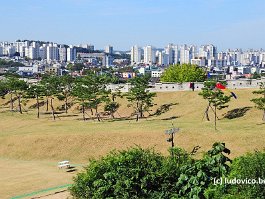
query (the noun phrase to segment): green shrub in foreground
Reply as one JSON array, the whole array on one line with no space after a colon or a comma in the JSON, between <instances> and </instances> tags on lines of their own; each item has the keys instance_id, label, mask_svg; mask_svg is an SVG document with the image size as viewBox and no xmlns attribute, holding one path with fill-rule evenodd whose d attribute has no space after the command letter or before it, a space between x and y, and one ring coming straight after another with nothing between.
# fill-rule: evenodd
<instances>
[{"instance_id":1,"label":"green shrub in foreground","mask_svg":"<svg viewBox=\"0 0 265 199\"><path fill-rule=\"evenodd\" d=\"M73 196L80 199L91 198L204 198L203 194L205 190L211 184L213 177L219 177L226 174L229 169L227 164L228 159L222 152L227 152L224 144L219 143L215 143L212 149L206 153L203 159L199 160L192 159L188 153L182 149L178 148L171 148L170 154L174 156L164 156L149 149L133 148L118 152L113 152L106 156L98 160L93 160L89 165L84 172L77 175L74 180L74 184L70 189Z\"/></svg>"},{"instance_id":2,"label":"green shrub in foreground","mask_svg":"<svg viewBox=\"0 0 265 199\"><path fill-rule=\"evenodd\" d=\"M214 198L219 199L221 198L226 199L230 198L247 199L260 199L265 198L265 181L261 184L257 181L260 179L265 179L265 152L257 152L253 153L250 153L240 157L236 158L233 162L231 166L231 171L226 179L231 180L236 179L245 180L249 180L254 179L258 182L255 184L225 184L214 186L209 187L206 192L207 198Z\"/></svg>"}]
</instances>

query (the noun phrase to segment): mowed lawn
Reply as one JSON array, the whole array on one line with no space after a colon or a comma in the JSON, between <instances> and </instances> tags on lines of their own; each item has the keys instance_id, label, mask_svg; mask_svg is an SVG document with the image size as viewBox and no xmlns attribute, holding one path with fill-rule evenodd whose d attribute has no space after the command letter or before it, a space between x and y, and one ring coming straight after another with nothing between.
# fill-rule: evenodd
<instances>
[{"instance_id":1,"label":"mowed lawn","mask_svg":"<svg viewBox=\"0 0 265 199\"><path fill-rule=\"evenodd\" d=\"M100 122L93 120L81 121L82 116L77 109L77 104L70 109L68 116L65 114L59 114L60 119L53 121L51 115L45 113L45 107L41 107L41 119L36 119L36 110L30 110L26 113L20 114L16 112L12 113L8 111L8 105L3 106L0 112L0 159L6 159L0 163L5 165L0 169L1 176L7 172L9 161L16 161L17 168L25 166L25 162L29 162L30 166L26 169L22 169L21 172L29 172L22 179L17 172L10 172L10 177L7 184L19 190L19 194L26 193L31 190L46 188L50 186L63 184L71 181L71 176L63 177L65 174L61 172L57 172L56 162L66 159L77 164L87 164L90 158L97 158L106 154L110 151L116 149L125 149L131 146L139 145L143 147L153 147L158 151L164 154L168 154L167 149L171 145L165 141L167 137L164 133L164 130L171 128L172 124L181 129L177 134L175 140L176 145L184 148L188 151L191 151L193 147L199 145L201 148L198 153L199 156L209 149L215 141L225 142L227 147L231 150L231 158L256 150L262 150L265 145L265 124L262 123L262 111L255 109L254 104L250 101L254 96L251 90L234 90L239 99L232 99L227 108L218 112L217 132L214 130L213 115L210 110L211 122L203 120L203 114L207 104L197 92L179 92L157 93L155 100L155 105L149 113L154 113L160 105L174 103L170 107L168 111L158 116L153 116L144 118L139 121L124 119L132 114L132 109L127 108L127 103L125 99L118 100L122 105L115 116L124 118L121 120L115 121L106 118ZM51 184L45 183L45 178L43 178L43 184L34 184L35 178L30 173L31 170L36 171L39 161L50 162L54 162L53 167L47 166L47 176L51 173L54 177ZM228 111L238 108L244 108L248 107L246 113L241 117L230 119L223 118L223 115ZM9 189L0 189L0 196L10 196ZM31 101L25 108L27 111L29 106L35 102ZM0 187L4 186L6 182L0 181ZM1 105L9 99L0 100ZM58 101L54 104L58 106L63 103ZM19 185L19 179L21 179L21 188ZM45 171L45 164L41 164ZM28 183L23 183L26 178ZM145 116L150 115L145 112ZM16 192L11 194L18 195ZM33 183L35 188L31 187ZM87 112L91 116L90 111Z\"/></svg>"}]
</instances>

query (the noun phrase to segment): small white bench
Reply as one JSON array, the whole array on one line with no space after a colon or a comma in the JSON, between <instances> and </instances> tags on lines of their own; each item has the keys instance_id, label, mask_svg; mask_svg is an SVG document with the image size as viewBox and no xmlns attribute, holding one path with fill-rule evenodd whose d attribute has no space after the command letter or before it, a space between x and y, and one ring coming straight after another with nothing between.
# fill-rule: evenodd
<instances>
[{"instance_id":1,"label":"small white bench","mask_svg":"<svg viewBox=\"0 0 265 199\"><path fill-rule=\"evenodd\" d=\"M59 169L64 168L69 168L70 166L70 165L69 161L65 160L65 161L58 162L58 167Z\"/></svg>"}]
</instances>

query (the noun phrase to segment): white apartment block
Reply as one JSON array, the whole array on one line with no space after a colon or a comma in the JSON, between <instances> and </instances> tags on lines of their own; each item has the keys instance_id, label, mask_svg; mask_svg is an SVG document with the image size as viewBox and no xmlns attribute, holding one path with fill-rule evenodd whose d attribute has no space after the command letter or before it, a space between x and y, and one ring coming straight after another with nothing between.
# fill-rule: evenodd
<instances>
[{"instance_id":1,"label":"white apartment block","mask_svg":"<svg viewBox=\"0 0 265 199\"><path fill-rule=\"evenodd\" d=\"M59 51L59 60L65 62L67 61L67 50L64 46L60 46Z\"/></svg>"},{"instance_id":2,"label":"white apartment block","mask_svg":"<svg viewBox=\"0 0 265 199\"><path fill-rule=\"evenodd\" d=\"M149 45L145 47L144 48L144 63L147 64L152 64L156 63L155 48Z\"/></svg>"},{"instance_id":3,"label":"white apartment block","mask_svg":"<svg viewBox=\"0 0 265 199\"><path fill-rule=\"evenodd\" d=\"M76 59L76 50L73 46L69 46L69 48L67 48L67 61L69 62L77 60Z\"/></svg>"},{"instance_id":4,"label":"white apartment block","mask_svg":"<svg viewBox=\"0 0 265 199\"><path fill-rule=\"evenodd\" d=\"M178 64L180 61L180 52L179 47L175 45L173 48L174 50L174 64Z\"/></svg>"},{"instance_id":5,"label":"white apartment block","mask_svg":"<svg viewBox=\"0 0 265 199\"><path fill-rule=\"evenodd\" d=\"M180 64L185 64L186 62L186 64L190 63L191 57L190 49L186 46L188 45L184 45L180 47Z\"/></svg>"},{"instance_id":6,"label":"white apartment block","mask_svg":"<svg viewBox=\"0 0 265 199\"><path fill-rule=\"evenodd\" d=\"M105 53L112 54L114 53L113 48L113 46L109 45L105 47Z\"/></svg>"},{"instance_id":7,"label":"white apartment block","mask_svg":"<svg viewBox=\"0 0 265 199\"><path fill-rule=\"evenodd\" d=\"M174 56L175 54L174 49L174 45L173 44L169 44L166 48L165 46L165 54L169 55L168 56L168 61L169 63L167 64L173 64L174 62Z\"/></svg>"},{"instance_id":8,"label":"white apartment block","mask_svg":"<svg viewBox=\"0 0 265 199\"><path fill-rule=\"evenodd\" d=\"M45 44L43 45L39 48L39 55L41 58L42 59L47 59L47 45Z\"/></svg>"},{"instance_id":9,"label":"white apartment block","mask_svg":"<svg viewBox=\"0 0 265 199\"><path fill-rule=\"evenodd\" d=\"M59 50L57 44L49 44L47 47L47 60L59 60Z\"/></svg>"},{"instance_id":10,"label":"white apartment block","mask_svg":"<svg viewBox=\"0 0 265 199\"><path fill-rule=\"evenodd\" d=\"M164 52L158 51L157 52L158 60L158 64L161 65L168 66L170 63L170 58L169 54L163 51Z\"/></svg>"},{"instance_id":11,"label":"white apartment block","mask_svg":"<svg viewBox=\"0 0 265 199\"><path fill-rule=\"evenodd\" d=\"M131 48L131 65L142 63L141 62L142 49L136 45L132 47Z\"/></svg>"}]
</instances>

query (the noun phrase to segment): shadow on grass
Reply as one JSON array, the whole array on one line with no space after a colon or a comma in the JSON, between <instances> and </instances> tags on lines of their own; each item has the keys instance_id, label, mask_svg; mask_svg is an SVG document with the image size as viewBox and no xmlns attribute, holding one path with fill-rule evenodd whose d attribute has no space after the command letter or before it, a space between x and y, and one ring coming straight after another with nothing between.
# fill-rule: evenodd
<instances>
[{"instance_id":1,"label":"shadow on grass","mask_svg":"<svg viewBox=\"0 0 265 199\"><path fill-rule=\"evenodd\" d=\"M71 167L68 167L66 172L70 173L73 172L77 171L77 169L73 166L69 166Z\"/></svg>"},{"instance_id":2,"label":"shadow on grass","mask_svg":"<svg viewBox=\"0 0 265 199\"><path fill-rule=\"evenodd\" d=\"M163 120L171 120L176 119L181 117L179 116L171 116L171 117L160 119Z\"/></svg>"},{"instance_id":3,"label":"shadow on grass","mask_svg":"<svg viewBox=\"0 0 265 199\"><path fill-rule=\"evenodd\" d=\"M156 113L154 113L149 116L158 116L169 111L171 107L180 104L178 103L171 103L167 104L164 104L159 107L155 112Z\"/></svg>"},{"instance_id":4,"label":"shadow on grass","mask_svg":"<svg viewBox=\"0 0 265 199\"><path fill-rule=\"evenodd\" d=\"M110 122L121 121L131 121L136 120L136 118L130 117L121 117L117 118L105 119L104 121ZM146 119L145 117L143 118L139 118L139 120Z\"/></svg>"},{"instance_id":5,"label":"shadow on grass","mask_svg":"<svg viewBox=\"0 0 265 199\"><path fill-rule=\"evenodd\" d=\"M32 104L34 105L29 106L29 109L33 109L37 108L38 104L36 103ZM40 101L39 103L39 107L41 107L45 105L46 103L44 101Z\"/></svg>"},{"instance_id":6,"label":"shadow on grass","mask_svg":"<svg viewBox=\"0 0 265 199\"><path fill-rule=\"evenodd\" d=\"M63 118L72 117L76 117L80 115L76 114L67 114L65 115L60 115L60 117L65 117Z\"/></svg>"},{"instance_id":7,"label":"shadow on grass","mask_svg":"<svg viewBox=\"0 0 265 199\"><path fill-rule=\"evenodd\" d=\"M224 116L224 118L231 119L240 118L238 117L243 117L246 113L248 111L253 107L241 107L243 108L238 108L228 111Z\"/></svg>"},{"instance_id":8,"label":"shadow on grass","mask_svg":"<svg viewBox=\"0 0 265 199\"><path fill-rule=\"evenodd\" d=\"M40 114L47 115L51 115L52 113L53 112L49 111L47 112L43 112ZM57 114L63 114L65 112L61 111L56 111L53 113L59 115Z\"/></svg>"}]
</instances>

